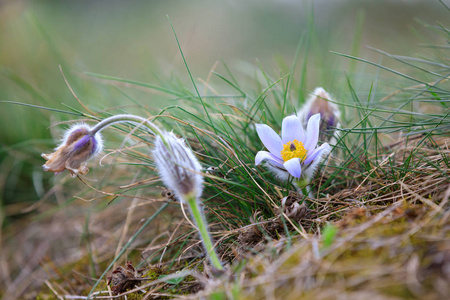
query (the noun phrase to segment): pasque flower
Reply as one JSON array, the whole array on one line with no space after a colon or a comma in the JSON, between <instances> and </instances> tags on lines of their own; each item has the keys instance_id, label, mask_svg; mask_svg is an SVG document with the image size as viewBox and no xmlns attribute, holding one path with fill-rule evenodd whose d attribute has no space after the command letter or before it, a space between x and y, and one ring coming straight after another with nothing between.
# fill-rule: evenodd
<instances>
[{"instance_id":1,"label":"pasque flower","mask_svg":"<svg viewBox=\"0 0 450 300\"><path fill-rule=\"evenodd\" d=\"M102 139L100 131L114 124L127 122L135 124L144 125L143 127L153 133L161 135L161 132L158 127L146 119L135 115L116 115L105 119L92 127L84 123L80 123L69 128L65 133L61 143L56 149L54 153L46 154L42 154L42 157L48 161L43 166L44 171L59 173L68 170L74 178L77 174L84 175L90 170L86 166L88 160L97 154L102 151L103 145Z\"/></svg>"},{"instance_id":2,"label":"pasque flower","mask_svg":"<svg viewBox=\"0 0 450 300\"><path fill-rule=\"evenodd\" d=\"M42 157L48 161L43 165L43 169L46 171L58 173L67 170L74 176L78 174L85 175L89 170L86 166L87 161L102 150L102 139L99 132L92 134L91 127L86 124L82 123L74 126L67 130L61 143L56 149L54 153L46 154L42 154Z\"/></svg>"},{"instance_id":3,"label":"pasque flower","mask_svg":"<svg viewBox=\"0 0 450 300\"><path fill-rule=\"evenodd\" d=\"M258 165L265 161L267 165L280 179L287 180L290 176L294 177L294 181L298 188L302 188L309 183L318 165L325 155L330 152L330 147L326 142L317 148L317 145L319 136L320 114L315 114L309 118L305 132L304 128L299 117L292 115L284 118L282 124L281 138L272 128L264 124L256 124L256 129L259 137L265 146L269 151L259 151L255 158L255 164Z\"/></svg>"}]
</instances>

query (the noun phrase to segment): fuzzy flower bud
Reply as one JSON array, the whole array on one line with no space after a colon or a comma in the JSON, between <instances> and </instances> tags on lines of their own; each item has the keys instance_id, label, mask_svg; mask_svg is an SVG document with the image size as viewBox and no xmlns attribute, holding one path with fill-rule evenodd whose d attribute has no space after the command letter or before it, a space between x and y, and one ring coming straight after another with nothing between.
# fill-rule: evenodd
<instances>
[{"instance_id":1,"label":"fuzzy flower bud","mask_svg":"<svg viewBox=\"0 0 450 300\"><path fill-rule=\"evenodd\" d=\"M165 185L173 191L182 204L186 204L189 208L191 214L194 219L195 223L207 255L216 270L223 270L222 264L214 248L211 238L209 234L208 227L200 201L200 197L203 189L203 178L201 174L201 166L191 150L185 143L183 139L178 138L171 132L164 132L162 136L158 135L155 140L155 148L153 152L154 159L161 177Z\"/></svg>"},{"instance_id":2,"label":"fuzzy flower bud","mask_svg":"<svg viewBox=\"0 0 450 300\"><path fill-rule=\"evenodd\" d=\"M309 119L314 115L320 113L321 117L319 140L325 142L332 144L336 144L336 139L338 136L338 132L335 128L340 128L340 112L338 106L332 101L334 101L330 94L321 87L317 87L310 95L306 101L305 105L302 108L297 115L305 128Z\"/></svg>"},{"instance_id":3,"label":"fuzzy flower bud","mask_svg":"<svg viewBox=\"0 0 450 300\"><path fill-rule=\"evenodd\" d=\"M163 133L164 140L159 136L156 137L155 144L155 148L153 152L154 159L161 177L165 185L169 188L174 191L176 197L181 200L188 196L192 196L196 198L200 197L203 187L203 178L201 174L201 166L200 164L192 152L190 148L187 147L183 139L178 138L171 132Z\"/></svg>"},{"instance_id":4,"label":"fuzzy flower bud","mask_svg":"<svg viewBox=\"0 0 450 300\"><path fill-rule=\"evenodd\" d=\"M60 145L56 148L54 153L46 154L42 154L42 157L48 161L43 166L43 170L57 173L62 172L67 169L73 178L78 174L85 175L89 170L86 166L87 161L101 151L103 147L102 139L99 133L92 135L91 132L91 128L86 124L83 123L73 126L65 132L64 136Z\"/></svg>"}]
</instances>

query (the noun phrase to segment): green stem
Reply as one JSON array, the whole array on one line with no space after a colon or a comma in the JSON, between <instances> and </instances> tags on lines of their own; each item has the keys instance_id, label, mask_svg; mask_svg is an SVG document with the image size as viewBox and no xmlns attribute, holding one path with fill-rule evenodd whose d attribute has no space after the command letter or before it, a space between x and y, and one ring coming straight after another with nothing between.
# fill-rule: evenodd
<instances>
[{"instance_id":1,"label":"green stem","mask_svg":"<svg viewBox=\"0 0 450 300\"><path fill-rule=\"evenodd\" d=\"M309 181L302 177L298 179L294 179L294 183L297 188L302 191L304 190L309 183Z\"/></svg>"},{"instance_id":2,"label":"green stem","mask_svg":"<svg viewBox=\"0 0 450 300\"><path fill-rule=\"evenodd\" d=\"M199 202L197 201L196 196L191 193L185 197L186 199L192 215L193 216L200 235L208 256L212 264L216 269L220 270L224 269L217 255L213 246L212 241L209 234L206 222L199 206Z\"/></svg>"},{"instance_id":3,"label":"green stem","mask_svg":"<svg viewBox=\"0 0 450 300\"><path fill-rule=\"evenodd\" d=\"M92 299L90 297L95 290L95 289L107 273L113 267L116 262L123 254L129 247L131 244L136 238L150 223L152 221L170 204L166 202L149 218L147 220L139 229L134 235L122 249L120 252L114 259L100 277L92 288L87 298Z\"/></svg>"}]
</instances>

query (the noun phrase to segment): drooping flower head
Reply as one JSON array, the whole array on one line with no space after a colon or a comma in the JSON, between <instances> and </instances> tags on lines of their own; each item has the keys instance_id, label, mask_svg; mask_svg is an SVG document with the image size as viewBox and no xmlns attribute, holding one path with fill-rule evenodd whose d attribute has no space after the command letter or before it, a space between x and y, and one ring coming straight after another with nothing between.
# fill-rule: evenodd
<instances>
[{"instance_id":1,"label":"drooping flower head","mask_svg":"<svg viewBox=\"0 0 450 300\"><path fill-rule=\"evenodd\" d=\"M85 175L89 170L86 166L87 161L101 151L103 147L102 137L101 139L100 131L114 124L121 123L129 123L141 125L150 132L154 134L162 134L159 128L149 120L136 115L120 114L106 118L92 127L84 123L75 125L66 131L60 145L56 148L54 153L41 155L48 161L42 166L45 171L58 173L68 169L73 178L78 174Z\"/></svg>"},{"instance_id":2,"label":"drooping flower head","mask_svg":"<svg viewBox=\"0 0 450 300\"><path fill-rule=\"evenodd\" d=\"M300 119L303 126L306 126L308 121L312 115L319 113L321 114L319 140L323 142L327 142L332 144L336 144L336 140L339 132L335 129L340 127L340 111L338 107L334 102L334 100L326 90L321 87L317 87L310 95L301 109L297 114Z\"/></svg>"},{"instance_id":3,"label":"drooping flower head","mask_svg":"<svg viewBox=\"0 0 450 300\"><path fill-rule=\"evenodd\" d=\"M177 137L171 132L167 132L163 134L165 142L160 136L156 137L153 154L158 170L165 185L174 191L175 195L181 200L188 195L194 195L197 199L201 195L203 187L203 178L201 174L201 166L189 147L187 147L183 139Z\"/></svg>"},{"instance_id":4,"label":"drooping flower head","mask_svg":"<svg viewBox=\"0 0 450 300\"><path fill-rule=\"evenodd\" d=\"M98 132L94 134L91 133L91 127L84 123L73 126L65 132L64 136L60 145L56 148L54 153L46 154L42 154L42 157L48 161L43 165L43 169L46 171L58 173L68 170L73 178L78 174L85 175L89 170L86 166L87 161L101 151L103 147L103 144L101 136Z\"/></svg>"},{"instance_id":5,"label":"drooping flower head","mask_svg":"<svg viewBox=\"0 0 450 300\"><path fill-rule=\"evenodd\" d=\"M290 176L294 177L295 182L303 182L299 185L304 185L309 183L318 165L325 155L330 152L330 146L326 143L322 144L321 146L317 147L319 136L320 118L320 114L315 114L309 118L306 130L304 130L302 123L299 117L292 115L284 118L282 124L281 138L272 128L264 124L256 124L256 129L259 137L264 145L270 151L259 151L255 158L255 164L258 165L265 161L271 170L282 180L287 180Z\"/></svg>"}]
</instances>

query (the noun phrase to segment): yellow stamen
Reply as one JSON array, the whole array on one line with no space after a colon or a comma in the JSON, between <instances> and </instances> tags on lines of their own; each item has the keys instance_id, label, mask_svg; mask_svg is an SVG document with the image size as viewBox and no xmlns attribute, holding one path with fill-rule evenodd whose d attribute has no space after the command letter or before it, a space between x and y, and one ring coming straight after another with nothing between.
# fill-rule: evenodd
<instances>
[{"instance_id":1,"label":"yellow stamen","mask_svg":"<svg viewBox=\"0 0 450 300\"><path fill-rule=\"evenodd\" d=\"M304 147L303 143L295 139L295 140L288 142L287 143L283 145L283 149L281 152L281 156L285 162L293 158L298 158L302 161L306 158L307 154L307 150Z\"/></svg>"}]
</instances>

